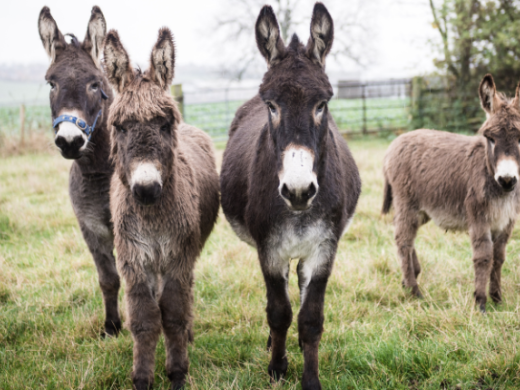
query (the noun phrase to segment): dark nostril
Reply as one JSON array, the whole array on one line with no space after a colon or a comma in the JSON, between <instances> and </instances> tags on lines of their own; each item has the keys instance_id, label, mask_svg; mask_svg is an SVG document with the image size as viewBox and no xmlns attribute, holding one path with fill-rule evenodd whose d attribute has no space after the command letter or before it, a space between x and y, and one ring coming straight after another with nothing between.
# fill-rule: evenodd
<instances>
[{"instance_id":1,"label":"dark nostril","mask_svg":"<svg viewBox=\"0 0 520 390\"><path fill-rule=\"evenodd\" d=\"M515 185L517 182L517 177L505 176L503 177L499 177L498 181L501 186L505 189L512 189Z\"/></svg>"},{"instance_id":2,"label":"dark nostril","mask_svg":"<svg viewBox=\"0 0 520 390\"><path fill-rule=\"evenodd\" d=\"M317 191L314 183L311 183L311 184L306 192L307 194L307 199L309 199L315 196Z\"/></svg>"},{"instance_id":3,"label":"dark nostril","mask_svg":"<svg viewBox=\"0 0 520 390\"><path fill-rule=\"evenodd\" d=\"M58 136L55 141L56 146L57 146L61 149L62 149L66 146L66 142L64 138L60 136Z\"/></svg>"},{"instance_id":4,"label":"dark nostril","mask_svg":"<svg viewBox=\"0 0 520 390\"><path fill-rule=\"evenodd\" d=\"M283 184L281 192L281 195L285 198L289 200L290 200L291 196L291 194L286 184Z\"/></svg>"}]
</instances>

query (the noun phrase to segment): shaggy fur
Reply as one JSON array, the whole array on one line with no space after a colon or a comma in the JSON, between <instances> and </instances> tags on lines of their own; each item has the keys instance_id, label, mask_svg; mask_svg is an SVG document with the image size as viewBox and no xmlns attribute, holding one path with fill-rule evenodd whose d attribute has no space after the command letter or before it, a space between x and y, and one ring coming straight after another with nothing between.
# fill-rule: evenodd
<instances>
[{"instance_id":1,"label":"shaggy fur","mask_svg":"<svg viewBox=\"0 0 520 390\"><path fill-rule=\"evenodd\" d=\"M229 131L229 139L224 156L221 175L222 207L228 220L239 237L257 248L267 290L267 318L270 328L268 346L273 353L268 370L273 381L285 376L288 365L285 346L287 331L292 321L292 312L287 290L290 259L299 259L298 276L301 295L301 308L298 318L299 341L304 355L303 390L321 389L318 373L318 348L323 328L323 310L326 285L332 269L339 239L352 218L360 192L361 185L357 167L327 108L327 102L332 96L332 88L322 66L324 58L332 43L332 19L323 5L316 3L310 32L318 30L317 24L331 28L323 33L324 44L315 47L317 40L311 39L305 47L295 35L287 48L280 39L277 21L270 6L264 6L256 24L257 43L269 66L258 95L239 108ZM293 191L280 181L295 171L292 182L301 183L307 176L309 187Z\"/></svg>"},{"instance_id":2,"label":"shaggy fur","mask_svg":"<svg viewBox=\"0 0 520 390\"><path fill-rule=\"evenodd\" d=\"M169 30L164 27L152 52L150 70L143 72L130 70L128 56L115 31L110 31L107 36L105 50L105 65L111 84L120 92L110 110L109 122L112 127L112 157L116 165L111 185L111 202L119 269L126 282L126 295L129 327L134 338L134 355L133 382L136 389L149 389L153 383L155 350L162 327L164 333L167 353L166 371L175 390L183 387L188 369L187 343L192 339L192 293L194 264L215 223L219 206L218 181L211 138L203 132L182 122L181 115L168 89L173 77L174 59L173 39ZM139 190L134 177L137 165L146 163L156 174ZM139 194L144 191L152 194L145 204ZM119 62L125 64L124 72L117 66Z\"/></svg>"},{"instance_id":3,"label":"shaggy fur","mask_svg":"<svg viewBox=\"0 0 520 390\"><path fill-rule=\"evenodd\" d=\"M518 89L515 98L508 102L497 94L492 77L488 74L483 80L480 87L481 103L488 116L477 136L467 136L431 130L417 130L398 137L390 146L386 154L384 165L385 189L383 213L387 213L392 203L395 208L395 235L399 256L402 262L403 286L410 288L415 296L422 296L416 281L421 269L414 246L414 242L418 228L431 219L443 229L469 231L472 243L475 272L475 297L480 309L485 312L487 282L491 277L490 296L496 303L501 301L500 275L505 256L505 247L513 229L520 207L519 187L515 184L517 179L506 183L495 175L499 163L506 158L516 162L516 177L520 163L520 111Z\"/></svg>"},{"instance_id":4,"label":"shaggy fur","mask_svg":"<svg viewBox=\"0 0 520 390\"><path fill-rule=\"evenodd\" d=\"M106 23L100 9L94 5L84 41L80 43L75 37L67 44L47 6L40 13L38 26L43 45L51 60L51 64L46 74L46 80L54 86L49 94L53 120L65 110L75 110L88 124L92 124L101 108L104 112L99 119L91 139L84 150L80 151L78 146L60 143L58 136L56 142L61 145L61 151L65 158L75 158L70 170L69 195L84 238L96 264L106 312L105 333L109 335L117 335L121 327L121 323L118 308L118 294L120 283L113 254L114 247L111 216L109 206L109 189L113 168L109 158L109 133L107 129L108 110L113 98L108 82L99 66L99 56L105 33ZM105 89L108 100L102 100L101 89Z\"/></svg>"}]
</instances>

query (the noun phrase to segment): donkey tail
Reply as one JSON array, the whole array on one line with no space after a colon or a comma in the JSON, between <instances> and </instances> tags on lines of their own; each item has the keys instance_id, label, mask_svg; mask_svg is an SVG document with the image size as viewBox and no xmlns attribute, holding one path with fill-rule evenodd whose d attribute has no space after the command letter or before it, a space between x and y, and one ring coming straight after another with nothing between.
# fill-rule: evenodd
<instances>
[{"instance_id":1,"label":"donkey tail","mask_svg":"<svg viewBox=\"0 0 520 390\"><path fill-rule=\"evenodd\" d=\"M392 193L392 188L388 181L386 177L385 176L384 193L384 197L382 210L382 214L387 214L390 210L392 203L393 198Z\"/></svg>"}]
</instances>

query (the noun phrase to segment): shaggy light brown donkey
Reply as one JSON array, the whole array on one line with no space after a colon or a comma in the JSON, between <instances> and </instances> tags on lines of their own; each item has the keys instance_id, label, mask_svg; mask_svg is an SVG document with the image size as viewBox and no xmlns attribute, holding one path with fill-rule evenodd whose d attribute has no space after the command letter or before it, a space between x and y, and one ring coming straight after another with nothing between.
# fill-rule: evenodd
<instances>
[{"instance_id":1,"label":"shaggy light brown donkey","mask_svg":"<svg viewBox=\"0 0 520 390\"><path fill-rule=\"evenodd\" d=\"M414 246L417 229L431 219L443 229L469 231L473 249L473 260L475 271L475 297L481 311L485 312L487 282L491 278L490 295L494 302L501 302L501 268L505 259L505 249L520 209L520 199L518 186L520 159L520 85L513 100L507 101L497 94L492 75L486 75L482 81L479 89L482 106L488 116L477 136L467 136L431 130L417 130L398 137L390 146L386 154L384 165L385 189L383 213L388 213L392 202L395 208L395 238L402 263L403 285L411 289L414 295L422 297L416 280L421 270Z\"/></svg>"},{"instance_id":2,"label":"shaggy light brown donkey","mask_svg":"<svg viewBox=\"0 0 520 390\"><path fill-rule=\"evenodd\" d=\"M149 389L153 382L155 349L162 328L165 338L167 356L166 371L174 390L183 387L188 369L187 345L192 337L192 292L194 264L215 223L219 206L219 186L211 138L202 131L185 124L172 97L168 92L174 73L174 45L171 33L167 28L163 28L152 51L150 67L146 72L132 70L128 55L121 43L116 31L110 31L105 41L105 68L110 82L117 92L109 117L111 129L112 157L116 165L111 184L111 208L114 224L118 269L125 280L129 327L134 338L134 364L132 378L136 389Z\"/></svg>"}]
</instances>

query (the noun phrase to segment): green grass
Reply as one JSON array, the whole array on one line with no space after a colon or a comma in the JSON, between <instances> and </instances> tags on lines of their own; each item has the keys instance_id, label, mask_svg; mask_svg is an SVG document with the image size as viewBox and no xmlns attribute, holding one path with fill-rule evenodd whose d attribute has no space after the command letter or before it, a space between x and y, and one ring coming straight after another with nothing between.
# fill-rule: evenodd
<instances>
[{"instance_id":1,"label":"green grass","mask_svg":"<svg viewBox=\"0 0 520 390\"><path fill-rule=\"evenodd\" d=\"M429 223L420 230L416 244L423 271L419 279L425 299L420 301L409 297L401 287L401 274L393 239L392 217L380 217L382 197L382 158L389 141L381 139L361 139L349 142L363 178L363 191L352 226L341 242L327 292L325 308L325 329L320 348L320 375L324 389L509 389L520 388L520 269L518 259L520 252L520 230L516 228L509 246L503 276L504 303L498 307L488 304L488 315L482 316L473 306L473 273L469 239L465 233L447 233ZM132 339L126 330L116 339L101 339L103 307L95 268L76 223L67 194L68 162L54 153L6 158L0 162L0 389L131 389ZM270 389L267 371L269 356L265 349L268 332L265 311L265 290L256 252L236 238L222 214L196 267L194 343L189 350L190 362L189 389ZM303 360L298 347L296 323L292 324L288 338L289 371L284 389L299 389ZM155 389L167 389L169 384L164 371L165 352L162 339L157 348ZM290 294L295 315L298 309L297 279L293 268L290 281Z\"/></svg>"}]
</instances>

